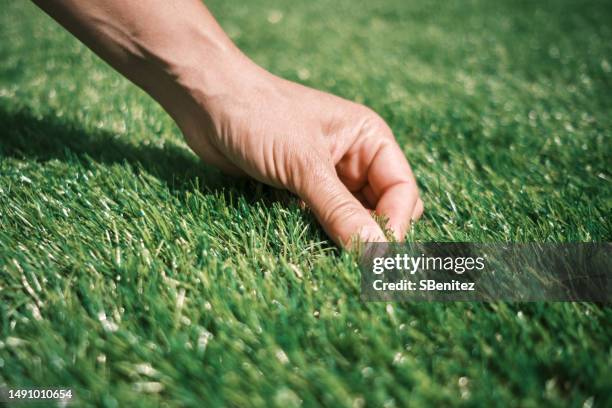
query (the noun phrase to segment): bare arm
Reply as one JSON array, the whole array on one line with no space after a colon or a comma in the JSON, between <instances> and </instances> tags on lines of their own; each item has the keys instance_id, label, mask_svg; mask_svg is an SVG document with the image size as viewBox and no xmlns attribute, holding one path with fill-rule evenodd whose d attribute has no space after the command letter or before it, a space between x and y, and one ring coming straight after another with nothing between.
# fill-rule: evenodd
<instances>
[{"instance_id":1,"label":"bare arm","mask_svg":"<svg viewBox=\"0 0 612 408\"><path fill-rule=\"evenodd\" d=\"M162 105L178 124L191 148L205 161L228 173L246 175L273 186L287 189L300 196L313 211L328 234L340 244L346 244L357 235L363 240L384 241L384 234L370 214L370 209L389 219L387 225L401 241L412 220L419 218L424 208L411 169L386 123L376 114L364 106L276 77L255 64L233 44L200 0L158 0L136 1L114 0L35 0L36 4L71 32L118 71L147 92Z\"/></svg>"},{"instance_id":2,"label":"bare arm","mask_svg":"<svg viewBox=\"0 0 612 408\"><path fill-rule=\"evenodd\" d=\"M168 110L172 110L178 101L185 101L185 87L189 87L189 79L200 81L204 78L210 84L203 84L209 89L214 88L215 81L229 82L221 77L229 76L236 63L253 65L233 44L200 0L148 0L144 1L102 0L85 1L77 0L34 0L36 4L118 71L156 99Z\"/></svg>"}]
</instances>

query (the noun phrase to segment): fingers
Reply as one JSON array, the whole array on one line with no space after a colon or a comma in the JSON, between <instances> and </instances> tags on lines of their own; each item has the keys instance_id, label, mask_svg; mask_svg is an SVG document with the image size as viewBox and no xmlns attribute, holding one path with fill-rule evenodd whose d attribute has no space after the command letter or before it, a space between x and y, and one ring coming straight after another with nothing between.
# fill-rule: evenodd
<instances>
[{"instance_id":1,"label":"fingers","mask_svg":"<svg viewBox=\"0 0 612 408\"><path fill-rule=\"evenodd\" d=\"M333 169L310 173L312 178L300 191L296 191L312 210L328 235L340 245L349 247L353 244L353 240L357 238L364 242L382 242L386 241L384 233L369 213L339 179Z\"/></svg>"},{"instance_id":2,"label":"fingers","mask_svg":"<svg viewBox=\"0 0 612 408\"><path fill-rule=\"evenodd\" d=\"M387 228L391 229L397 241L403 240L412 220L421 216L423 209L423 202L419 199L417 186L411 169L403 153L392 137L384 139L370 164L368 172L369 194L377 198L376 212L388 218Z\"/></svg>"}]
</instances>

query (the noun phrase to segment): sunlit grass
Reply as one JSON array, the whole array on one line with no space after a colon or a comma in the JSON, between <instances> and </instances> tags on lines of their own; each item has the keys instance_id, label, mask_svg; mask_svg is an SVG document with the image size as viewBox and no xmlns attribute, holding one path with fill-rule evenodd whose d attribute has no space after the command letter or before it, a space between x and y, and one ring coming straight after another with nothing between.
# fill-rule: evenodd
<instances>
[{"instance_id":1,"label":"sunlit grass","mask_svg":"<svg viewBox=\"0 0 612 408\"><path fill-rule=\"evenodd\" d=\"M226 177L200 164L188 149L171 121L156 104L110 69L29 3L3 1L0 19L0 301L0 381L15 387L71 386L82 403L106 406L157 406L161 400L173 405L308 406L493 405L606 405L610 403L612 315L609 307L590 304L402 304L362 303L359 299L359 274L354 258L331 245L312 217L290 195L250 182ZM610 168L612 13L606 2L370 2L230 2L214 1L209 4L231 36L247 54L276 74L368 104L387 120L412 164L423 193L427 214L410 234L410 239L424 241L526 242L611 241Z\"/></svg>"}]
</instances>

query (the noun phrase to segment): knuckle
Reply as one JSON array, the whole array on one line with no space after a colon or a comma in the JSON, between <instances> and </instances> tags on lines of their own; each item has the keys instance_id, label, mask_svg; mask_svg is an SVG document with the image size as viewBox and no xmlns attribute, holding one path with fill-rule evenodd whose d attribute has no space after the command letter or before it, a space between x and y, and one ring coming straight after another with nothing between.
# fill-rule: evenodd
<instances>
[{"instance_id":1,"label":"knuckle","mask_svg":"<svg viewBox=\"0 0 612 408\"><path fill-rule=\"evenodd\" d=\"M332 176L333 166L329 160L314 149L310 149L306 148L301 151L297 150L288 160L288 187L298 193L305 192L310 188L319 184L324 183Z\"/></svg>"},{"instance_id":2,"label":"knuckle","mask_svg":"<svg viewBox=\"0 0 612 408\"><path fill-rule=\"evenodd\" d=\"M392 131L384 119L377 113L368 107L364 107L365 111L364 112L362 126L362 131L366 134L380 137L389 138L389 137L393 138L393 134Z\"/></svg>"},{"instance_id":3,"label":"knuckle","mask_svg":"<svg viewBox=\"0 0 612 408\"><path fill-rule=\"evenodd\" d=\"M325 207L326 209L323 215L323 222L336 225L346 223L352 218L359 214L360 210L356 204L350 200L344 199L337 196L333 196L329 198L328 203Z\"/></svg>"},{"instance_id":4,"label":"knuckle","mask_svg":"<svg viewBox=\"0 0 612 408\"><path fill-rule=\"evenodd\" d=\"M299 143L295 142L289 143L283 148L287 154L285 162L288 176L288 186L298 192L305 191L305 188L314 183L319 183L329 179L333 172L334 167L331 158L326 152L321 150L320 146L316 143L312 141L308 142L300 141Z\"/></svg>"}]
</instances>

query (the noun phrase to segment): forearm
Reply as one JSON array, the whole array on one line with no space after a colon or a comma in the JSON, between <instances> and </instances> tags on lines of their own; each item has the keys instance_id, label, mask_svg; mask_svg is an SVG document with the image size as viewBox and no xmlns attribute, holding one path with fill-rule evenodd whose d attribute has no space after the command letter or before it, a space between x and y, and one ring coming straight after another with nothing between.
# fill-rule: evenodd
<instances>
[{"instance_id":1,"label":"forearm","mask_svg":"<svg viewBox=\"0 0 612 408\"><path fill-rule=\"evenodd\" d=\"M198 86L198 92L204 89L208 95L226 92L227 77L241 73L235 70L253 65L233 44L200 0L158 0L136 1L114 0L33 0L37 5L72 33L113 67L156 99L173 115L191 96L191 88Z\"/></svg>"},{"instance_id":2,"label":"forearm","mask_svg":"<svg viewBox=\"0 0 612 408\"><path fill-rule=\"evenodd\" d=\"M190 147L206 162L230 174L247 175L275 187L286 188L302 197L331 237L341 244L350 244L356 233L364 240L385 241L385 235L368 210L374 210L388 218L388 226L400 241L413 221L424 211L412 172L390 129L380 117L364 106L279 78L258 67L235 47L205 7L197 0L35 0L38 5L119 71L154 97L176 121Z\"/></svg>"}]
</instances>

